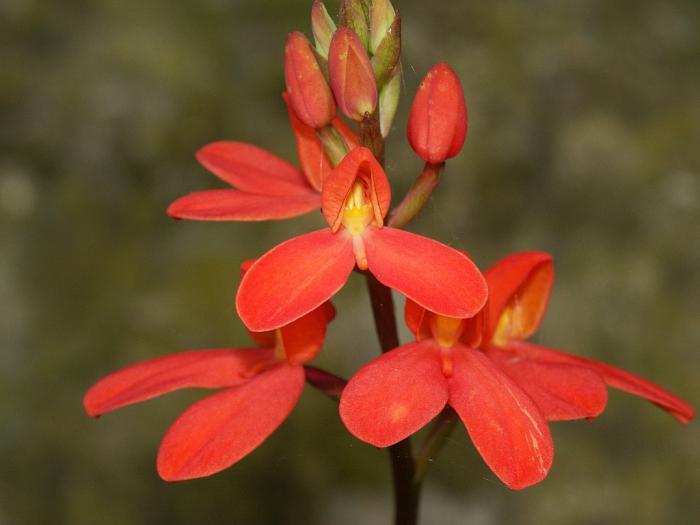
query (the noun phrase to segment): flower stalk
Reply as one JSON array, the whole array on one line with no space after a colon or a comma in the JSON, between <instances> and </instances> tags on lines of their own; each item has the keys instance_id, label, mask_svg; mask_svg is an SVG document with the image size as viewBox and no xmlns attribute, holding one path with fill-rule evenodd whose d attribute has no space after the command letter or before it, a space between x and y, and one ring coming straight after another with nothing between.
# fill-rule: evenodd
<instances>
[{"instance_id":1,"label":"flower stalk","mask_svg":"<svg viewBox=\"0 0 700 525\"><path fill-rule=\"evenodd\" d=\"M438 185L439 185L444 168L444 162L437 164L426 163L423 170L419 176L414 182L402 201L392 212L388 224L393 227L402 228L412 221L423 209L427 204Z\"/></svg>"}]
</instances>

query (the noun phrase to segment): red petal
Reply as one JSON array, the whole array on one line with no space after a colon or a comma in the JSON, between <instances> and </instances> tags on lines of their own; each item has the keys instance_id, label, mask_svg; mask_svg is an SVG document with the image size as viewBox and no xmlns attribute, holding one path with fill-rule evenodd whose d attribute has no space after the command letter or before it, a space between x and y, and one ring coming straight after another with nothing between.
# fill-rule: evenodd
<instances>
[{"instance_id":1,"label":"red petal","mask_svg":"<svg viewBox=\"0 0 700 525\"><path fill-rule=\"evenodd\" d=\"M407 130L409 142L416 153L426 162L437 164L456 155L461 150L466 136L467 126L467 112L461 83L455 72L445 63L434 65L423 80L415 96L409 117Z\"/></svg>"},{"instance_id":2,"label":"red petal","mask_svg":"<svg viewBox=\"0 0 700 525\"><path fill-rule=\"evenodd\" d=\"M305 195L313 191L303 174L293 166L280 158L258 147L246 143L221 141L209 144L200 149L196 155L197 160L207 169L223 180L243 191L263 195Z\"/></svg>"},{"instance_id":3,"label":"red petal","mask_svg":"<svg viewBox=\"0 0 700 525\"><path fill-rule=\"evenodd\" d=\"M325 302L319 307L286 326L280 328L281 339L286 357L292 364L301 364L314 358L322 348L328 323L335 317L335 310L330 302Z\"/></svg>"},{"instance_id":4,"label":"red petal","mask_svg":"<svg viewBox=\"0 0 700 525\"><path fill-rule=\"evenodd\" d=\"M412 343L397 348L372 361L360 369L349 382L343 391L340 402L340 416L349 431L358 438L379 447L389 446L416 432L436 416L446 405L448 394L446 380L442 372L439 349L427 343Z\"/></svg>"},{"instance_id":5,"label":"red petal","mask_svg":"<svg viewBox=\"0 0 700 525\"><path fill-rule=\"evenodd\" d=\"M345 201L354 183L358 177L366 184L375 215L375 220L380 227L389 209L391 197L390 185L383 169L369 149L364 147L359 147L347 154L325 182L322 194L322 210L328 224L335 231L339 228Z\"/></svg>"},{"instance_id":6,"label":"red petal","mask_svg":"<svg viewBox=\"0 0 700 525\"><path fill-rule=\"evenodd\" d=\"M404 317L406 325L413 334L417 340L422 339L424 334L424 322L426 319L426 309L409 299L406 299L404 313Z\"/></svg>"},{"instance_id":7,"label":"red petal","mask_svg":"<svg viewBox=\"0 0 700 525\"><path fill-rule=\"evenodd\" d=\"M179 417L166 433L159 450L157 463L159 475L168 482L209 476L234 464L261 444L287 417L296 404L303 388L304 374L302 367L282 364L255 377L245 384L203 399L192 406Z\"/></svg>"},{"instance_id":8,"label":"red petal","mask_svg":"<svg viewBox=\"0 0 700 525\"><path fill-rule=\"evenodd\" d=\"M380 229L376 228L367 228L363 234L370 271L384 284L399 291L423 307L440 315L459 318L473 317L483 307L487 297L487 288L484 279L476 266L466 255L431 239L397 229L385 227Z\"/></svg>"},{"instance_id":9,"label":"red petal","mask_svg":"<svg viewBox=\"0 0 700 525\"><path fill-rule=\"evenodd\" d=\"M536 331L546 310L554 278L552 260L549 254L536 251L514 253L505 257L483 272L489 287L489 299L487 327L484 340L488 342L492 337L500 340L497 344L502 344L509 340L527 339Z\"/></svg>"},{"instance_id":10,"label":"red petal","mask_svg":"<svg viewBox=\"0 0 700 525\"><path fill-rule=\"evenodd\" d=\"M465 425L476 448L493 472L511 489L521 489L539 482L547 475L553 459L553 446L549 428L534 402L481 352L461 347L454 352L454 372L449 381L449 403L455 410Z\"/></svg>"},{"instance_id":11,"label":"red petal","mask_svg":"<svg viewBox=\"0 0 700 525\"><path fill-rule=\"evenodd\" d=\"M524 358L515 353L492 347L486 354L527 394L531 397L547 420L570 420L596 417L602 413L607 403L607 388L601 376L589 368L577 365L541 362L531 359Z\"/></svg>"},{"instance_id":12,"label":"red petal","mask_svg":"<svg viewBox=\"0 0 700 525\"><path fill-rule=\"evenodd\" d=\"M296 139L297 151L301 167L309 182L316 190L320 192L323 182L328 176L332 169L332 165L324 151L321 143L316 133L315 129L303 123L297 116L290 104L289 95L283 92L283 99L287 105L289 118Z\"/></svg>"},{"instance_id":13,"label":"red petal","mask_svg":"<svg viewBox=\"0 0 700 525\"><path fill-rule=\"evenodd\" d=\"M217 349L189 351L149 360L127 367L107 376L92 386L83 399L85 409L89 415L95 417L119 408L142 401L176 390L189 387L220 388L236 385L247 380L248 375L253 369L275 361L271 349Z\"/></svg>"},{"instance_id":14,"label":"red petal","mask_svg":"<svg viewBox=\"0 0 700 525\"><path fill-rule=\"evenodd\" d=\"M291 239L277 246L258 259L246 273L240 284L236 300L237 310L242 320L250 330L257 331L273 330L290 323L318 307L336 293L345 283L355 264L351 238L343 233L333 234L327 228Z\"/></svg>"},{"instance_id":15,"label":"red petal","mask_svg":"<svg viewBox=\"0 0 700 525\"><path fill-rule=\"evenodd\" d=\"M606 384L612 387L646 399L668 412L675 418L683 423L687 423L695 417L695 411L690 404L656 384L642 377L599 361L576 356L545 347L524 342L514 342L509 345L509 349L513 349L526 357L548 362L572 364L589 368L596 372L602 377Z\"/></svg>"},{"instance_id":16,"label":"red petal","mask_svg":"<svg viewBox=\"0 0 700 525\"><path fill-rule=\"evenodd\" d=\"M356 121L362 121L366 113L372 114L376 107L378 96L374 74L370 60L359 37L349 28L339 28L335 33L331 42L328 55L328 62L329 74L334 95L342 112L349 118Z\"/></svg>"},{"instance_id":17,"label":"red petal","mask_svg":"<svg viewBox=\"0 0 700 525\"><path fill-rule=\"evenodd\" d=\"M170 205L167 211L168 216L178 219L184 219L210 221L257 221L285 219L302 215L320 208L320 195L315 193L307 193L303 195L273 196L247 193L236 190L227 190L210 190L193 193L179 198Z\"/></svg>"}]
</instances>

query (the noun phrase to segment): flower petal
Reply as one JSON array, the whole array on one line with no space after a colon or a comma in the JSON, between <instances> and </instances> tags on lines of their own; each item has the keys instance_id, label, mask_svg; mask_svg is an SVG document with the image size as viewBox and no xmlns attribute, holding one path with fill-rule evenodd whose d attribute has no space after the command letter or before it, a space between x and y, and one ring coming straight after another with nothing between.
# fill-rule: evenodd
<instances>
[{"instance_id":1,"label":"flower petal","mask_svg":"<svg viewBox=\"0 0 700 525\"><path fill-rule=\"evenodd\" d=\"M286 357L292 364L302 364L314 358L322 348L324 341L328 324L335 316L335 309L330 302L325 302L320 307L315 309L291 323L280 328L281 340Z\"/></svg>"},{"instance_id":2,"label":"flower petal","mask_svg":"<svg viewBox=\"0 0 700 525\"><path fill-rule=\"evenodd\" d=\"M343 390L340 402L340 416L349 431L359 439L379 447L389 446L416 432L436 416L446 405L448 394L446 380L442 372L439 349L431 344L422 342L408 344L397 348L368 363L358 371Z\"/></svg>"},{"instance_id":3,"label":"flower petal","mask_svg":"<svg viewBox=\"0 0 700 525\"><path fill-rule=\"evenodd\" d=\"M168 216L178 219L184 219L210 221L258 221L287 219L308 213L320 207L320 194L310 193L298 195L275 196L253 194L231 189L222 189L196 192L179 198L170 205L167 211Z\"/></svg>"},{"instance_id":4,"label":"flower petal","mask_svg":"<svg viewBox=\"0 0 700 525\"><path fill-rule=\"evenodd\" d=\"M383 228L367 228L363 234L367 255L369 269L380 282L399 291L423 307L440 315L459 318L473 317L484 305L487 298L487 289L485 281L478 269L466 255L434 240L401 230L385 227Z\"/></svg>"},{"instance_id":5,"label":"flower petal","mask_svg":"<svg viewBox=\"0 0 700 525\"><path fill-rule=\"evenodd\" d=\"M667 412L682 423L687 423L695 417L695 411L690 404L658 385L642 377L599 361L569 354L556 350L525 342L514 342L509 345L509 349L514 349L526 357L548 362L570 364L587 367L599 374L607 385L643 398L648 400Z\"/></svg>"},{"instance_id":6,"label":"flower petal","mask_svg":"<svg viewBox=\"0 0 700 525\"><path fill-rule=\"evenodd\" d=\"M86 412L91 416L96 417L113 410L176 390L189 387L220 388L232 386L248 380L248 374L256 368L274 362L273 350L265 348L257 349L220 349L187 351L145 361L122 369L103 378L90 388L83 401Z\"/></svg>"},{"instance_id":7,"label":"flower petal","mask_svg":"<svg viewBox=\"0 0 700 525\"><path fill-rule=\"evenodd\" d=\"M331 172L333 166L324 151L315 129L303 123L298 117L291 106L290 98L288 93L283 93L283 98L287 106L290 123L295 137L299 161L302 169L309 182L313 188L320 192L322 187L323 182Z\"/></svg>"},{"instance_id":8,"label":"flower petal","mask_svg":"<svg viewBox=\"0 0 700 525\"><path fill-rule=\"evenodd\" d=\"M314 191L308 183L304 174L287 162L263 149L246 143L227 141L220 141L206 145L196 153L197 160L207 169L226 182L243 191L257 194L282 196L289 195L304 195Z\"/></svg>"},{"instance_id":9,"label":"flower petal","mask_svg":"<svg viewBox=\"0 0 700 525\"><path fill-rule=\"evenodd\" d=\"M167 432L160 446L157 462L159 475L166 481L175 481L209 476L234 464L261 444L287 417L296 404L303 388L304 374L302 367L282 364L257 376L244 384L208 397L194 404L179 417Z\"/></svg>"},{"instance_id":10,"label":"flower petal","mask_svg":"<svg viewBox=\"0 0 700 525\"><path fill-rule=\"evenodd\" d=\"M407 326L417 340L424 338L423 336L427 334L425 324L427 310L410 299L406 299L404 311L404 319Z\"/></svg>"},{"instance_id":11,"label":"flower petal","mask_svg":"<svg viewBox=\"0 0 700 525\"><path fill-rule=\"evenodd\" d=\"M463 422L476 448L493 472L511 489L521 489L539 482L547 475L553 461L553 445L548 426L534 402L487 357L481 352L463 347L454 353L454 372L449 381L449 403L455 410Z\"/></svg>"},{"instance_id":12,"label":"flower petal","mask_svg":"<svg viewBox=\"0 0 700 525\"><path fill-rule=\"evenodd\" d=\"M375 215L375 221L380 225L388 212L391 198L390 185L383 169L369 149L364 147L357 147L347 154L325 182L322 194L322 210L328 224L334 231L339 228L341 216L346 199L356 179L360 177L366 185Z\"/></svg>"},{"instance_id":13,"label":"flower petal","mask_svg":"<svg viewBox=\"0 0 700 525\"><path fill-rule=\"evenodd\" d=\"M535 402L547 421L594 418L602 413L607 403L607 388L601 376L589 368L577 365L541 362L536 360L524 358L513 352L493 347L487 350L487 355Z\"/></svg>"},{"instance_id":14,"label":"flower petal","mask_svg":"<svg viewBox=\"0 0 700 525\"><path fill-rule=\"evenodd\" d=\"M343 233L335 234L325 228L320 230L291 239L277 246L258 259L248 270L242 280L237 295L236 304L239 315L249 329L255 331L272 330L292 322L319 306L335 294L344 284L356 264L350 237Z\"/></svg>"},{"instance_id":15,"label":"flower petal","mask_svg":"<svg viewBox=\"0 0 700 525\"><path fill-rule=\"evenodd\" d=\"M523 340L531 336L537 329L545 312L551 291L554 276L551 256L545 252L530 251L515 253L505 257L487 269L484 273L489 289L488 319L484 340L497 339L499 345L511 340Z\"/></svg>"}]
</instances>

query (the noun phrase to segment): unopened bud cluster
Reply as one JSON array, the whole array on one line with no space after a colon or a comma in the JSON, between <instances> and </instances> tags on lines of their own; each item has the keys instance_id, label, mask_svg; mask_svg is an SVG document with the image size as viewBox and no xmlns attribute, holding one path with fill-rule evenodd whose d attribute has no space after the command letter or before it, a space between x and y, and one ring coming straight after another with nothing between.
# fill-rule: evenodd
<instances>
[{"instance_id":1,"label":"unopened bud cluster","mask_svg":"<svg viewBox=\"0 0 700 525\"><path fill-rule=\"evenodd\" d=\"M400 74L401 35L399 15L388 0L342 0L337 25L322 2L315 0L311 10L311 23L314 40L314 47L300 32L289 35L285 52L285 80L292 108L303 123L316 129L327 127L335 116L337 107L343 115L357 123L374 118L380 123L382 136L387 136L397 108L400 92Z\"/></svg>"}]
</instances>

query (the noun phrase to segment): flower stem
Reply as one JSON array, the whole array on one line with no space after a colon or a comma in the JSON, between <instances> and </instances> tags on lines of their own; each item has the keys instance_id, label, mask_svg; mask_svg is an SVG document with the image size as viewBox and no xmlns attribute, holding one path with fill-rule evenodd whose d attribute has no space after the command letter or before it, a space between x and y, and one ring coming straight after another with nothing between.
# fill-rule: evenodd
<instances>
[{"instance_id":1,"label":"flower stem","mask_svg":"<svg viewBox=\"0 0 700 525\"><path fill-rule=\"evenodd\" d=\"M414 479L415 484L420 484L434 458L444 446L448 437L455 427L457 420L457 416L450 407L446 407L436 419L432 426L428 435L423 442L416 456Z\"/></svg>"},{"instance_id":2,"label":"flower stem","mask_svg":"<svg viewBox=\"0 0 700 525\"><path fill-rule=\"evenodd\" d=\"M439 184L444 167L444 162L439 164L434 164L426 163L423 170L419 176L415 181L400 204L392 211L388 224L393 227L402 228L411 221L419 214L429 201L433 193Z\"/></svg>"},{"instance_id":3,"label":"flower stem","mask_svg":"<svg viewBox=\"0 0 700 525\"><path fill-rule=\"evenodd\" d=\"M316 367L309 365L304 365L305 378L308 383L336 401L338 401L343 389L347 382L346 380L336 375Z\"/></svg>"},{"instance_id":4,"label":"flower stem","mask_svg":"<svg viewBox=\"0 0 700 525\"><path fill-rule=\"evenodd\" d=\"M410 438L407 438L389 447L394 489L395 515L394 525L417 525L418 515L420 491L420 482L416 480L416 464L414 460ZM398 335L393 300L390 289L381 283L369 272L366 276L375 324L382 352L386 353L399 345Z\"/></svg>"},{"instance_id":5,"label":"flower stem","mask_svg":"<svg viewBox=\"0 0 700 525\"><path fill-rule=\"evenodd\" d=\"M395 315L393 298L390 289L381 283L371 273L365 272L375 324L375 326L383 354L399 346L398 334Z\"/></svg>"}]
</instances>

